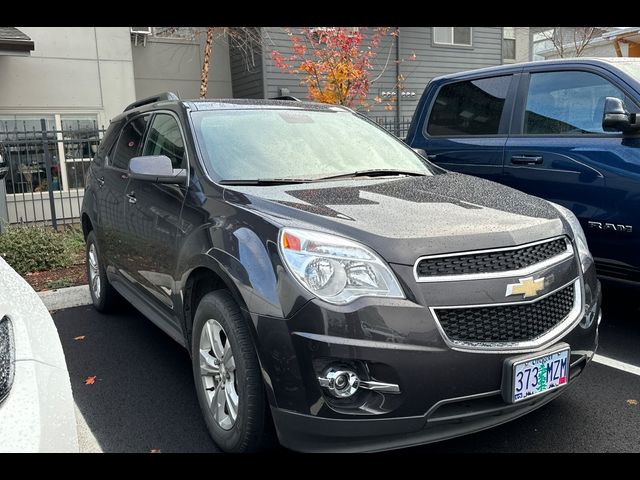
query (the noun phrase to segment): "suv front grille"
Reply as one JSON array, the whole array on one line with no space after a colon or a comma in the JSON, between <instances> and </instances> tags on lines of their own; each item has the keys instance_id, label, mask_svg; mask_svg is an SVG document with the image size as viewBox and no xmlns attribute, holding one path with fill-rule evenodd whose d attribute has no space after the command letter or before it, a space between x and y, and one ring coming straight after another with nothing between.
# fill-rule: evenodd
<instances>
[{"instance_id":1,"label":"suv front grille","mask_svg":"<svg viewBox=\"0 0 640 480\"><path fill-rule=\"evenodd\" d=\"M502 272L522 269L552 258L566 252L568 247L564 238L559 238L548 242L536 244L520 248L465 254L454 256L423 258L416 264L416 272L418 277L428 277Z\"/></svg>"},{"instance_id":2,"label":"suv front grille","mask_svg":"<svg viewBox=\"0 0 640 480\"><path fill-rule=\"evenodd\" d=\"M529 341L541 336L563 321L570 313L574 305L575 288L572 284L552 294L533 303L493 306L441 309L435 309L435 313L442 328L449 339L454 342L475 343L503 343Z\"/></svg>"},{"instance_id":3,"label":"suv front grille","mask_svg":"<svg viewBox=\"0 0 640 480\"><path fill-rule=\"evenodd\" d=\"M14 357L13 334L11 324L7 317L2 317L0 320L0 403L7 396L12 385L14 372Z\"/></svg>"}]
</instances>

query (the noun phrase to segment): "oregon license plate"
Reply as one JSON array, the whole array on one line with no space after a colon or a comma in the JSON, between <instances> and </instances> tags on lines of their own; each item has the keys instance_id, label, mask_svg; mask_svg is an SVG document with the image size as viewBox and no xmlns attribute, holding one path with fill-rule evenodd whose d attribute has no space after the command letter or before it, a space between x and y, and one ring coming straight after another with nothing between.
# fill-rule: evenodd
<instances>
[{"instance_id":1,"label":"oregon license plate","mask_svg":"<svg viewBox=\"0 0 640 480\"><path fill-rule=\"evenodd\" d=\"M567 384L569 377L569 369L570 351L568 347L538 356L522 359L514 359L511 370L512 374L511 380L510 399L511 403L515 403L558 388Z\"/></svg>"}]
</instances>

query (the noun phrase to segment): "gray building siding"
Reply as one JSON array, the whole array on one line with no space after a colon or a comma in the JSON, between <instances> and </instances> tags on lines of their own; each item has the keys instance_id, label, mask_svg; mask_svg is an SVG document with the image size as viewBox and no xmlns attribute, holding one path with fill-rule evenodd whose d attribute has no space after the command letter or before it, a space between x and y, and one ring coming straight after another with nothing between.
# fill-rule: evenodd
<instances>
[{"instance_id":1,"label":"gray building siding","mask_svg":"<svg viewBox=\"0 0 640 480\"><path fill-rule=\"evenodd\" d=\"M434 45L432 39L433 27L401 27L399 37L399 58L403 59L400 64L399 71L405 78L404 85L405 91L416 95L400 96L400 116L411 116L426 85L433 78L440 75L502 64L502 27L472 27L472 47L462 47ZM292 54L291 41L287 32L281 27L263 27L263 45L265 97L279 96L281 87L289 89L291 95L304 99L308 98L306 86L300 84L300 78L276 67L271 57L271 51L276 50L286 57ZM372 117L381 116L395 116L396 112L384 109L389 102L389 97L383 97L383 92L393 91L396 81L396 45L389 50L392 43L392 36L387 36L380 45L373 63L372 79L379 75L390 53L389 61L381 77L371 85L368 98L370 107L366 114ZM236 78L234 74L234 96L242 97L245 90L235 86ZM258 87L254 85L259 79L259 75L255 75L249 83L255 93ZM383 98L383 104L378 104L374 100L377 95ZM300 27L289 27L293 33L298 32ZM417 60L408 60L414 52ZM232 56L232 76L234 62Z\"/></svg>"},{"instance_id":2,"label":"gray building siding","mask_svg":"<svg viewBox=\"0 0 640 480\"><path fill-rule=\"evenodd\" d=\"M140 99L165 91L171 91L177 94L181 99L199 98L200 80L205 36L203 32L198 32L194 40L190 41L179 39L158 38L152 37L148 38L146 44L131 45L133 61L136 98ZM216 39L213 46L207 97L213 98L227 98L232 96L229 47L222 39Z\"/></svg>"},{"instance_id":3,"label":"gray building siding","mask_svg":"<svg viewBox=\"0 0 640 480\"><path fill-rule=\"evenodd\" d=\"M231 47L229 52L230 62L230 68L234 98L252 98L257 99L264 98L264 90L263 67L264 60L262 57L262 50L260 45L256 45L252 52L244 52L238 49Z\"/></svg>"},{"instance_id":4,"label":"gray building siding","mask_svg":"<svg viewBox=\"0 0 640 480\"><path fill-rule=\"evenodd\" d=\"M437 76L457 72L502 64L502 27L472 27L472 44L471 48L435 45L432 40L433 28L429 27L402 27L400 31L400 57L407 59L414 51L417 57L415 61L405 61L401 63L401 72L405 77L405 90L409 92L415 92L415 96L411 96L405 99L401 98L401 115L412 115L417 105L419 99L429 81Z\"/></svg>"}]
</instances>

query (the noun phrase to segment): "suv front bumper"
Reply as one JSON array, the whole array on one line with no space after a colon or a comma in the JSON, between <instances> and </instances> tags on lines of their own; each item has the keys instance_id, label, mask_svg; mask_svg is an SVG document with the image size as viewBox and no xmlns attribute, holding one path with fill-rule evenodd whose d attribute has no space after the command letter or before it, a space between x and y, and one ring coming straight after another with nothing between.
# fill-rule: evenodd
<instances>
[{"instance_id":1,"label":"suv front bumper","mask_svg":"<svg viewBox=\"0 0 640 480\"><path fill-rule=\"evenodd\" d=\"M432 320L426 322L423 308L411 302L367 299L349 308L326 309L326 305L311 301L289 320L254 315L259 341L259 351L274 421L280 442L290 449L304 451L372 451L393 449L433 442L479 431L512 420L544 405L564 392L577 378L594 355L597 345L598 321L588 321L600 317L601 287L594 279L586 290L585 301L589 308L581 321L562 337L554 339L543 351L559 342L566 342L571 348L569 385L524 401L509 405L502 398L501 384L504 361L521 353L464 352L452 350L444 341ZM353 404L332 398L317 380L326 365L336 362L365 362L373 380L400 385L400 394L374 393L354 398Z\"/></svg>"}]
</instances>

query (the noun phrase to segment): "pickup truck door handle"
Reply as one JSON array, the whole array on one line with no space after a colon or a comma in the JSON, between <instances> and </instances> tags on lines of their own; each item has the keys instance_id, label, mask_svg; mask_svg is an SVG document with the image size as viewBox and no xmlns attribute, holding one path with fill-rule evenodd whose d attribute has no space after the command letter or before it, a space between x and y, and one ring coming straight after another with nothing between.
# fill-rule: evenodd
<instances>
[{"instance_id":1,"label":"pickup truck door handle","mask_svg":"<svg viewBox=\"0 0 640 480\"><path fill-rule=\"evenodd\" d=\"M137 201L137 199L134 192L133 191L125 196L128 198L128 202L131 204L135 204Z\"/></svg>"},{"instance_id":2,"label":"pickup truck door handle","mask_svg":"<svg viewBox=\"0 0 640 480\"><path fill-rule=\"evenodd\" d=\"M519 165L532 165L536 164L538 165L543 163L543 156L527 155L515 155L511 157L511 163Z\"/></svg>"}]
</instances>

